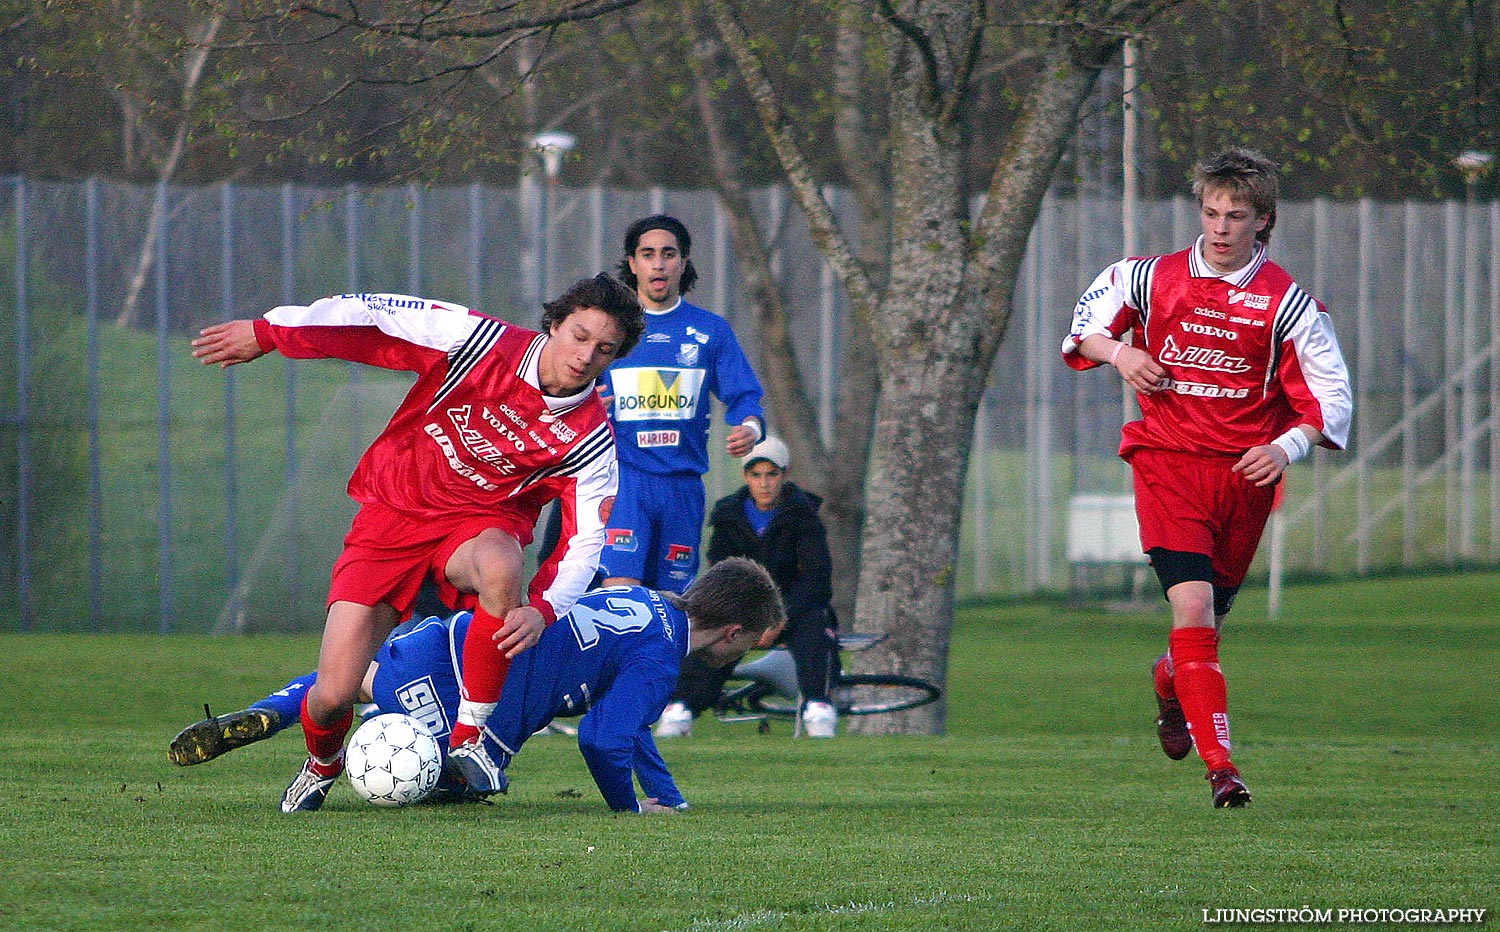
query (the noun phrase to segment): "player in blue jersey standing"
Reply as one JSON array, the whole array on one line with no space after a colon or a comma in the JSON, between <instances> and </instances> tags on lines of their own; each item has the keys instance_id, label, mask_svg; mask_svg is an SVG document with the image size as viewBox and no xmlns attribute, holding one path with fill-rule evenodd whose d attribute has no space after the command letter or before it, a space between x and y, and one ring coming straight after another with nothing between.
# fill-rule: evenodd
<instances>
[{"instance_id":1,"label":"player in blue jersey standing","mask_svg":"<svg viewBox=\"0 0 1500 932\"><path fill-rule=\"evenodd\" d=\"M722 317L684 300L698 276L690 260L691 236L683 223L672 216L654 215L633 222L625 236L620 278L635 291L646 313L646 331L634 350L608 367L603 379L616 435L620 483L600 562L605 585L640 585L682 593L696 575L706 503L703 475L709 470L708 447L712 396L724 402L729 430L726 447L729 456L744 457L765 435L762 388L730 325Z\"/></svg>"},{"instance_id":2,"label":"player in blue jersey standing","mask_svg":"<svg viewBox=\"0 0 1500 932\"><path fill-rule=\"evenodd\" d=\"M557 717L583 716L578 729L579 748L606 803L616 812L665 813L688 807L655 745L650 729L676 687L681 662L687 655L715 667L733 664L765 635L786 623L775 584L765 569L747 558L717 562L682 595L639 587L598 589L581 597L567 614L546 629L537 645L514 658L498 703L481 734L489 755L502 769L493 782L503 792L509 782L503 770L527 739ZM424 722L443 746L457 712L468 611L445 618L433 617L398 628L379 650L364 679L361 700L374 703L380 712L403 712ZM185 728L169 745L168 758L181 767L208 761L228 751L267 738L298 721L302 697L317 675L310 672L242 711L201 721ZM464 788L446 782L439 785L449 796L464 795ZM635 780L647 796L637 799Z\"/></svg>"}]
</instances>

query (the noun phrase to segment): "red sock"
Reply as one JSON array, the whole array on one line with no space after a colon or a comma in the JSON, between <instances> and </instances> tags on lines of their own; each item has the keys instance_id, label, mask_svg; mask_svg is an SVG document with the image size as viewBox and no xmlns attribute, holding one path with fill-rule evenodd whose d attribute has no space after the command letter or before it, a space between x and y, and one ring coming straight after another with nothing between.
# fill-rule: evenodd
<instances>
[{"instance_id":1,"label":"red sock","mask_svg":"<svg viewBox=\"0 0 1500 932\"><path fill-rule=\"evenodd\" d=\"M1227 686L1219 664L1217 630L1206 627L1191 627L1171 630L1169 638L1174 685L1198 752L1210 769L1231 768L1229 726L1227 711Z\"/></svg>"},{"instance_id":2,"label":"red sock","mask_svg":"<svg viewBox=\"0 0 1500 932\"><path fill-rule=\"evenodd\" d=\"M350 729L353 719L352 709L347 711L340 719L327 726L316 723L310 716L307 709L307 697L304 693L300 716L306 745L310 754L314 759L314 769L324 776L336 775L342 768L341 758L344 740Z\"/></svg>"},{"instance_id":3,"label":"red sock","mask_svg":"<svg viewBox=\"0 0 1500 932\"><path fill-rule=\"evenodd\" d=\"M461 687L462 700L475 703L492 704L498 701L511 662L498 648L492 636L503 626L503 621L480 607L476 607L468 628L463 649L463 675ZM479 726L466 722L454 722L450 740L453 747L478 738Z\"/></svg>"},{"instance_id":4,"label":"red sock","mask_svg":"<svg viewBox=\"0 0 1500 932\"><path fill-rule=\"evenodd\" d=\"M1157 695L1165 699L1176 698L1176 690L1173 677L1173 668L1171 654L1167 653L1158 658L1153 669L1153 676L1155 688Z\"/></svg>"}]
</instances>

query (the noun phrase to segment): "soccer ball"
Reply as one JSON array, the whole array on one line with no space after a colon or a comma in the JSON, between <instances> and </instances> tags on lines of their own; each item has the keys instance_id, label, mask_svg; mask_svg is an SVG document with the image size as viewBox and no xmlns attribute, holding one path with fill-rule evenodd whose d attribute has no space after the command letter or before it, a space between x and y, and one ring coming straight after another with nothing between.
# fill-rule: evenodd
<instances>
[{"instance_id":1,"label":"soccer ball","mask_svg":"<svg viewBox=\"0 0 1500 932\"><path fill-rule=\"evenodd\" d=\"M417 802L429 794L439 780L442 768L441 750L436 740L420 721L403 713L384 713L365 720L353 734L346 752L346 771L351 785L358 795L375 805L393 807Z\"/></svg>"}]
</instances>

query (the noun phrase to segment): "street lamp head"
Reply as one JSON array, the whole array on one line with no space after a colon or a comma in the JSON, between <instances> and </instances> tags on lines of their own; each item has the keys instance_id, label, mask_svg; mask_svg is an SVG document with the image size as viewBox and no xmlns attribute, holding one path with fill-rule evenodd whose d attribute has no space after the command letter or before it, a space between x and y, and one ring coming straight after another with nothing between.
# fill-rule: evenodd
<instances>
[{"instance_id":1,"label":"street lamp head","mask_svg":"<svg viewBox=\"0 0 1500 932\"><path fill-rule=\"evenodd\" d=\"M576 146L576 137L572 134L555 131L547 131L535 135L532 139L532 147L542 160L544 170L549 179L554 179L558 176L564 156Z\"/></svg>"},{"instance_id":2,"label":"street lamp head","mask_svg":"<svg viewBox=\"0 0 1500 932\"><path fill-rule=\"evenodd\" d=\"M1493 153L1484 150L1470 149L1462 152L1452 162L1465 177L1468 183L1473 184L1490 166L1494 158Z\"/></svg>"}]
</instances>

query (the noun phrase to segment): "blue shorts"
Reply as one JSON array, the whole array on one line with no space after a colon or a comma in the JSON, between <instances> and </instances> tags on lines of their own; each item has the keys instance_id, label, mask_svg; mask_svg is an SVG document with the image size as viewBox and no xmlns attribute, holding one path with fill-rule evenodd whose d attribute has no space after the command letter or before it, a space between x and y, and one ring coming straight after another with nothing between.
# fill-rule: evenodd
<instances>
[{"instance_id":1,"label":"blue shorts","mask_svg":"<svg viewBox=\"0 0 1500 932\"><path fill-rule=\"evenodd\" d=\"M621 464L618 492L606 532L605 545L600 556L600 568L604 578L621 577L639 580L646 587L678 593L684 592L696 576L705 514L706 493L702 477L695 474L659 475L641 472Z\"/></svg>"},{"instance_id":2,"label":"blue shorts","mask_svg":"<svg viewBox=\"0 0 1500 932\"><path fill-rule=\"evenodd\" d=\"M470 617L469 613L460 613L455 624L434 616L401 625L382 646L374 659L378 666L371 688L372 698L381 712L403 712L421 721L435 737L446 756L452 723L456 716L460 698L461 669L459 663ZM491 756L503 769L511 756L487 726L483 733L483 740Z\"/></svg>"}]
</instances>

